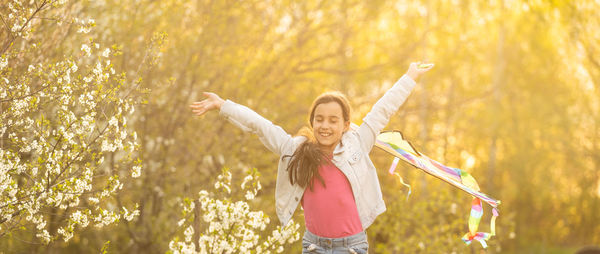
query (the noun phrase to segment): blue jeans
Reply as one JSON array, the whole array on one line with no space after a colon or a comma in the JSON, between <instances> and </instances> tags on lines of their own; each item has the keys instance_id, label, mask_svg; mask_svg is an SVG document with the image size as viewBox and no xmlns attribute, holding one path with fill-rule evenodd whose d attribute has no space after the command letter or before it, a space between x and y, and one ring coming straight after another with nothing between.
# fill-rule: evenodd
<instances>
[{"instance_id":1,"label":"blue jeans","mask_svg":"<svg viewBox=\"0 0 600 254\"><path fill-rule=\"evenodd\" d=\"M330 238L320 237L306 230L302 240L302 253L331 254L351 253L354 254L364 254L368 253L368 247L367 236L364 231L351 236L340 238Z\"/></svg>"}]
</instances>

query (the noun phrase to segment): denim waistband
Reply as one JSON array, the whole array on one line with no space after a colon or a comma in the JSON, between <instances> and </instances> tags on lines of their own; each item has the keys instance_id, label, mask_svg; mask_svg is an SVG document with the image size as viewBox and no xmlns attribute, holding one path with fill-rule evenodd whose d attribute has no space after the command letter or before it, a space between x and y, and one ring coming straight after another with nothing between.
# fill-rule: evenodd
<instances>
[{"instance_id":1,"label":"denim waistband","mask_svg":"<svg viewBox=\"0 0 600 254\"><path fill-rule=\"evenodd\" d=\"M362 231L354 235L349 236L340 238L331 238L321 237L314 234L306 230L303 238L310 242L320 246L327 247L346 247L350 246L367 241L367 237L365 231Z\"/></svg>"}]
</instances>

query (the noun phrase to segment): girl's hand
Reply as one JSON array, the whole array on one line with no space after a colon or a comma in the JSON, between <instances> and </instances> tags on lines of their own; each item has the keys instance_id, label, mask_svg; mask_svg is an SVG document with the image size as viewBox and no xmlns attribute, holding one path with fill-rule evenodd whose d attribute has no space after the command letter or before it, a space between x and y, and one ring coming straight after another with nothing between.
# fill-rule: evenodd
<instances>
[{"instance_id":1,"label":"girl's hand","mask_svg":"<svg viewBox=\"0 0 600 254\"><path fill-rule=\"evenodd\" d=\"M413 63L415 62L411 63L407 72L406 75L408 75L411 79L415 80L422 74L428 71L432 68L433 68L433 64L423 64L420 62Z\"/></svg>"},{"instance_id":2,"label":"girl's hand","mask_svg":"<svg viewBox=\"0 0 600 254\"><path fill-rule=\"evenodd\" d=\"M197 116L201 116L207 112L211 110L220 110L221 106L225 101L219 97L219 96L214 93L208 92L203 92L203 95L207 98L199 102L193 102L190 106L192 109L193 113L197 115Z\"/></svg>"}]
</instances>

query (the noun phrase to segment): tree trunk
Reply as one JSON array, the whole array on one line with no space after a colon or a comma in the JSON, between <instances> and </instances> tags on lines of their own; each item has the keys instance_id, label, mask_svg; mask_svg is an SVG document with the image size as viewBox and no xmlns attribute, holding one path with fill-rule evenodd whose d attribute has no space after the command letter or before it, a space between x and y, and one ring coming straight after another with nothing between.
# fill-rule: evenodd
<instances>
[{"instance_id":1,"label":"tree trunk","mask_svg":"<svg viewBox=\"0 0 600 254\"><path fill-rule=\"evenodd\" d=\"M498 115L501 110L501 88L505 81L504 75L506 67L506 60L504 56L504 45L506 29L505 28L504 23L500 22L496 55L496 61L492 78L493 100L492 107L493 117ZM497 162L497 150L498 130L500 127L500 120L496 117L492 119L491 137L489 150L488 173L486 189L491 193L494 193L495 187L493 180L495 178L495 174ZM503 0L500 0L500 17L504 16L505 9Z\"/></svg>"}]
</instances>

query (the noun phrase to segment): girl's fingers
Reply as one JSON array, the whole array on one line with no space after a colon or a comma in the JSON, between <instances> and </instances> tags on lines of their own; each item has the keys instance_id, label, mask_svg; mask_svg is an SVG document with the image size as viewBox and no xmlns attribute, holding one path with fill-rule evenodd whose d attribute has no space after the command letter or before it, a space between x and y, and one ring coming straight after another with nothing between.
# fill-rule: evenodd
<instances>
[{"instance_id":1,"label":"girl's fingers","mask_svg":"<svg viewBox=\"0 0 600 254\"><path fill-rule=\"evenodd\" d=\"M199 108L203 107L203 104L201 103L193 103L195 104L191 104L190 107L193 109Z\"/></svg>"},{"instance_id":2,"label":"girl's fingers","mask_svg":"<svg viewBox=\"0 0 600 254\"><path fill-rule=\"evenodd\" d=\"M433 68L434 65L433 64L429 64L426 66L423 67L425 68L419 68L417 69L421 72L419 73L423 73L428 71Z\"/></svg>"},{"instance_id":3,"label":"girl's fingers","mask_svg":"<svg viewBox=\"0 0 600 254\"><path fill-rule=\"evenodd\" d=\"M195 114L202 114L206 112L207 110L207 108L201 107L203 108L199 108L192 110Z\"/></svg>"},{"instance_id":4,"label":"girl's fingers","mask_svg":"<svg viewBox=\"0 0 600 254\"><path fill-rule=\"evenodd\" d=\"M220 99L216 94L209 92L202 92L202 96L207 97L203 100L198 102L194 102L189 105L189 106L192 110L193 113L199 116L200 116L211 110L219 108L218 107L218 102Z\"/></svg>"},{"instance_id":5,"label":"girl's fingers","mask_svg":"<svg viewBox=\"0 0 600 254\"><path fill-rule=\"evenodd\" d=\"M206 109L205 108L205 101L200 101L202 102L195 102L190 105L191 109L194 114L199 116L205 113Z\"/></svg>"},{"instance_id":6,"label":"girl's fingers","mask_svg":"<svg viewBox=\"0 0 600 254\"><path fill-rule=\"evenodd\" d=\"M195 102L190 105L190 107L194 108L203 107L208 103L208 99L204 99L206 100L203 100L199 102Z\"/></svg>"},{"instance_id":7,"label":"girl's fingers","mask_svg":"<svg viewBox=\"0 0 600 254\"><path fill-rule=\"evenodd\" d=\"M204 114L210 110L215 109L214 104L207 100L204 100L200 102L196 102L189 106L192 108L192 112L197 115L200 116Z\"/></svg>"},{"instance_id":8,"label":"girl's fingers","mask_svg":"<svg viewBox=\"0 0 600 254\"><path fill-rule=\"evenodd\" d=\"M206 108L202 107L200 108L199 108L192 110L193 113L199 116L203 115L207 110Z\"/></svg>"}]
</instances>

